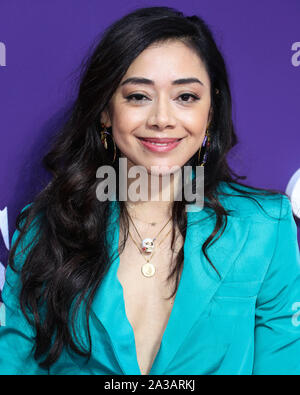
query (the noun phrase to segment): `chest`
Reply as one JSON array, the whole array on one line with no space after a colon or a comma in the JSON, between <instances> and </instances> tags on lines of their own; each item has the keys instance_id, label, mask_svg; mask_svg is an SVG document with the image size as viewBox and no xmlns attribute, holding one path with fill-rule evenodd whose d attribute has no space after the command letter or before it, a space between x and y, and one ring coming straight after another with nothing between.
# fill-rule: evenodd
<instances>
[{"instance_id":1,"label":"chest","mask_svg":"<svg viewBox=\"0 0 300 395\"><path fill-rule=\"evenodd\" d=\"M157 353L172 310L176 293L172 298L168 299L171 295L174 289L175 283L175 279L167 281L167 277L170 273L171 265L176 263L178 249L182 244L182 240L177 240L175 251L172 258L172 251L168 248L158 249L150 261L155 267L155 273L153 277L145 277L141 271L142 266L146 261L130 238L128 238L125 248L120 255L120 262L117 273L118 279L122 286L125 307L127 318L131 325L134 333L136 348L137 359L142 374L149 374Z\"/></svg>"}]
</instances>

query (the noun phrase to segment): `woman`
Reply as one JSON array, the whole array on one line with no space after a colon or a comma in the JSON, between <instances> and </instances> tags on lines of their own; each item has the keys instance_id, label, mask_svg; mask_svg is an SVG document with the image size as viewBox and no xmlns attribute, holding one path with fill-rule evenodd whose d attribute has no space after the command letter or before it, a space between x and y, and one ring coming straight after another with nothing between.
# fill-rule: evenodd
<instances>
[{"instance_id":1,"label":"woman","mask_svg":"<svg viewBox=\"0 0 300 395\"><path fill-rule=\"evenodd\" d=\"M300 264L295 225L289 200L283 193L252 188L242 184L227 164L227 154L237 141L232 120L230 88L225 63L206 24L198 16L186 17L176 10L165 7L137 9L108 28L86 65L72 113L44 162L53 177L48 186L20 213L12 242L3 296L6 309L6 325L0 333L0 372L14 374L264 374L300 374L300 329L297 318L297 304L300 300ZM155 191L150 182L146 186L155 198L136 201L132 192L127 199L121 199L119 181L132 190L136 181L128 172L138 166L147 170L142 184L152 179L161 180L169 175L169 199L162 199L163 184ZM204 170L204 206L202 210L187 210L187 198L177 199L183 180L181 171L189 165L193 170L191 181L195 193L197 168ZM115 200L100 199L99 169L110 166L117 174ZM127 174L119 168L125 160Z\"/></svg>"}]
</instances>

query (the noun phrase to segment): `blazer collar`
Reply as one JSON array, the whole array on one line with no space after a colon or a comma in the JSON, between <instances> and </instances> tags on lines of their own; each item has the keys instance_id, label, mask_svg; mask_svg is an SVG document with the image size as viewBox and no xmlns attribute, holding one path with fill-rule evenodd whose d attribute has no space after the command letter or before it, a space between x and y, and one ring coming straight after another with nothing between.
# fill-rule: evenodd
<instances>
[{"instance_id":1,"label":"blazer collar","mask_svg":"<svg viewBox=\"0 0 300 395\"><path fill-rule=\"evenodd\" d=\"M203 254L201 249L202 245L212 232L215 224L215 215L209 215L205 209L198 212L187 212L187 229L184 247L184 263L180 281L169 320L161 341L161 345L151 369L150 374L163 374L174 357L193 326L197 321L208 305L242 250L248 236L249 226L248 222L243 222L243 228L235 217L229 216L226 229L221 237L207 249L208 256L220 274L220 278ZM105 328L111 340L117 359L122 370L125 375L141 375L137 360L134 333L126 315L122 286L117 277L117 272L119 264L119 258L117 254L119 239L119 209L118 202L114 201L112 205L112 220L108 229L108 237L112 254L116 254L116 259L114 260L96 294L92 305L92 309Z\"/></svg>"}]
</instances>

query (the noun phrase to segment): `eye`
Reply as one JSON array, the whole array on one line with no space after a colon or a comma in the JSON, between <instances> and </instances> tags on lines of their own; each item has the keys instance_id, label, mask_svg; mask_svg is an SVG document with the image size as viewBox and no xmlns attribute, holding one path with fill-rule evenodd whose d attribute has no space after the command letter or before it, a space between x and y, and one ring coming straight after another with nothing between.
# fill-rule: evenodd
<instances>
[{"instance_id":1,"label":"eye","mask_svg":"<svg viewBox=\"0 0 300 395\"><path fill-rule=\"evenodd\" d=\"M127 95L126 99L129 103L130 101L137 102L141 102L144 100L139 100L135 98L146 98L146 96L141 94L133 94L128 96Z\"/></svg>"},{"instance_id":2,"label":"eye","mask_svg":"<svg viewBox=\"0 0 300 395\"><path fill-rule=\"evenodd\" d=\"M188 97L188 100L190 96L191 97L194 99L191 101L183 100L183 102L187 102L188 103L196 101L200 99L198 96L192 94L186 93L183 94L178 97L186 97L184 98Z\"/></svg>"}]
</instances>

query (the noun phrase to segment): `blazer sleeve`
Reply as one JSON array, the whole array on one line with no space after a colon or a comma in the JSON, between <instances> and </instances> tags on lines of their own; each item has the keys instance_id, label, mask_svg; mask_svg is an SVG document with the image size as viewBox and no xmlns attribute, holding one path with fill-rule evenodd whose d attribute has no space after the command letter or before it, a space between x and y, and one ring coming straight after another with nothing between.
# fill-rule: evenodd
<instances>
[{"instance_id":1,"label":"blazer sleeve","mask_svg":"<svg viewBox=\"0 0 300 395\"><path fill-rule=\"evenodd\" d=\"M256 310L254 364L253 371L254 375L300 375L300 265L299 248L297 240L297 227L292 213L291 204L287 197L283 195L281 214L278 224L274 252L258 296Z\"/></svg>"},{"instance_id":2,"label":"blazer sleeve","mask_svg":"<svg viewBox=\"0 0 300 395\"><path fill-rule=\"evenodd\" d=\"M37 362L34 358L33 353L34 340L35 336L33 328L26 319L21 310L18 297L20 290L20 280L18 272L16 273L8 266L6 273L5 281L2 296L5 320L4 325L0 327L0 375L43 375L48 374L47 370L40 368ZM28 253L26 249L27 241L30 241L32 234L28 233L25 238L25 252L19 255L15 260L15 266L19 269L23 263ZM19 234L18 229L13 233L12 244L13 246ZM15 254L19 254L20 250L20 243ZM23 250L24 246L22 239L21 244Z\"/></svg>"}]
</instances>

